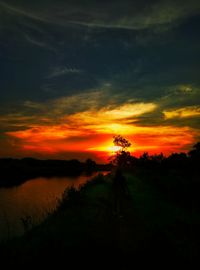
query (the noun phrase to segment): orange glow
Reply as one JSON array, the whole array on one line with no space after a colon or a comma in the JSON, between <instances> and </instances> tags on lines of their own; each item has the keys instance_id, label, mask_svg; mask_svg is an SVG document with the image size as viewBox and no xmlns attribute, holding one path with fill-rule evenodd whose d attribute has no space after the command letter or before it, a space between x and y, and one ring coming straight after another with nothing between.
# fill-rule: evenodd
<instances>
[{"instance_id":1,"label":"orange glow","mask_svg":"<svg viewBox=\"0 0 200 270\"><path fill-rule=\"evenodd\" d=\"M109 143L105 143L102 145L95 147L88 148L88 151L106 152L109 153L115 153L121 150L122 148L119 146L112 145L112 141L107 142Z\"/></svg>"},{"instance_id":2,"label":"orange glow","mask_svg":"<svg viewBox=\"0 0 200 270\"><path fill-rule=\"evenodd\" d=\"M111 152L111 153L115 153L121 151L122 148L119 146L110 146L110 148L109 146L107 150Z\"/></svg>"},{"instance_id":3,"label":"orange glow","mask_svg":"<svg viewBox=\"0 0 200 270\"><path fill-rule=\"evenodd\" d=\"M119 150L119 147L113 145L112 139L113 135L119 134L127 138L133 144L128 151L137 156L147 151L151 154L160 153L169 154L172 152L186 151L195 141L199 131L189 127L167 126L157 125L159 126L143 126L136 124L137 118L144 114L154 111L158 105L151 103L138 103L132 104L128 103L117 107L108 107L98 110L93 109L67 115L61 117L58 123L54 125L48 124L30 124L27 129L7 132L7 135L15 140L14 143L24 155L30 155L34 153L51 155L54 156L63 153L72 152L77 153L77 158L80 158L80 153L85 153L84 158L88 155L96 156L98 159L106 161L109 155Z\"/></svg>"}]
</instances>

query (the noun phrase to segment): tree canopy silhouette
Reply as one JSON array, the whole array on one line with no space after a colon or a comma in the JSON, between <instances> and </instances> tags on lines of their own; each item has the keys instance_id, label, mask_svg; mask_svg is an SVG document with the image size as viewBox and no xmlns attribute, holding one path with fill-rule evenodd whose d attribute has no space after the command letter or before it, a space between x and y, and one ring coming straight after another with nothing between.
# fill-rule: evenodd
<instances>
[{"instance_id":1,"label":"tree canopy silhouette","mask_svg":"<svg viewBox=\"0 0 200 270\"><path fill-rule=\"evenodd\" d=\"M113 142L115 146L118 146L122 149L118 150L121 152L124 151L131 146L131 143L126 139L120 135L115 135L113 138Z\"/></svg>"},{"instance_id":2,"label":"tree canopy silhouette","mask_svg":"<svg viewBox=\"0 0 200 270\"><path fill-rule=\"evenodd\" d=\"M188 154L192 159L196 160L200 160L200 142L198 142L193 146L193 148L191 151L190 150Z\"/></svg>"},{"instance_id":3,"label":"tree canopy silhouette","mask_svg":"<svg viewBox=\"0 0 200 270\"><path fill-rule=\"evenodd\" d=\"M120 135L117 135L113 137L113 143L114 145L119 147L119 150L117 151L116 152L113 159L113 163L115 166L122 167L127 167L131 162L131 156L129 151L126 150L131 146L131 143L126 139Z\"/></svg>"}]
</instances>

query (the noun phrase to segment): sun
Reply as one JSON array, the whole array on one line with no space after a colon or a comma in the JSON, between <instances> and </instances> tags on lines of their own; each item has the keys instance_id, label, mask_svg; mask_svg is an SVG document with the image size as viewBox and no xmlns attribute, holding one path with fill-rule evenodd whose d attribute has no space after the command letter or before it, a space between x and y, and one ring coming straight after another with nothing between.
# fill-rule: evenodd
<instances>
[{"instance_id":1,"label":"sun","mask_svg":"<svg viewBox=\"0 0 200 270\"><path fill-rule=\"evenodd\" d=\"M107 151L110 152L114 153L118 152L122 150L122 147L120 146L109 146L108 148L107 146Z\"/></svg>"},{"instance_id":2,"label":"sun","mask_svg":"<svg viewBox=\"0 0 200 270\"><path fill-rule=\"evenodd\" d=\"M87 150L94 151L102 152L113 153L117 153L117 152L122 150L122 147L121 146L111 145L111 143L107 143L102 145L101 145L97 147L88 148Z\"/></svg>"}]
</instances>

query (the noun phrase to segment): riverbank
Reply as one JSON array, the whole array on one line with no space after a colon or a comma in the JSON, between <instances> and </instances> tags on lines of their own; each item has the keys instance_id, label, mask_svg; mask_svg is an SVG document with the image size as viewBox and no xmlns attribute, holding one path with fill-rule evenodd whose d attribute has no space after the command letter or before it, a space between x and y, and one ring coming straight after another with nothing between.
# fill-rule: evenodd
<instances>
[{"instance_id":1,"label":"riverbank","mask_svg":"<svg viewBox=\"0 0 200 270\"><path fill-rule=\"evenodd\" d=\"M61 198L63 193L66 188L74 187L78 188L79 186L84 184L89 181L100 172L95 172L94 173L87 175L84 172L81 176L65 177L41 177L30 179L19 185L15 187L5 188L0 188L0 242L9 240L16 236L23 235L24 231L31 228L37 224L40 224L46 217L50 213L51 213L57 208L58 202ZM106 174L110 172L101 172L102 174ZM24 222L27 223L27 219L29 224L24 224Z\"/></svg>"},{"instance_id":2,"label":"riverbank","mask_svg":"<svg viewBox=\"0 0 200 270\"><path fill-rule=\"evenodd\" d=\"M115 208L113 188L113 175L104 176L100 175L90 182L82 187L80 191L71 189L66 192L56 211L46 219L47 220L29 232L22 238L14 240L2 248L1 253L5 262L12 266L20 265L21 266L42 264L47 266L67 264L72 264L75 266L81 264L85 264L89 266L93 259L96 259L97 266L109 263L114 266L120 264L124 265L129 263L142 265L147 264L159 265L163 267L167 265L183 264L190 266L198 260L199 244L200 236L197 224L200 224L200 216L198 211L181 207L165 198L147 180L147 175L145 180L143 175L125 174L126 181L129 192L129 196L121 201L120 214L116 214Z\"/></svg>"},{"instance_id":3,"label":"riverbank","mask_svg":"<svg viewBox=\"0 0 200 270\"><path fill-rule=\"evenodd\" d=\"M93 161L89 159L85 162L81 162L77 160L41 160L32 158L14 159L8 158L6 159L0 159L0 187L11 187L20 185L29 179L33 179L39 177L61 177L68 176L75 177L79 176L84 173L87 175L92 175L92 173L100 171L110 171L113 167L109 164L97 164Z\"/></svg>"}]
</instances>

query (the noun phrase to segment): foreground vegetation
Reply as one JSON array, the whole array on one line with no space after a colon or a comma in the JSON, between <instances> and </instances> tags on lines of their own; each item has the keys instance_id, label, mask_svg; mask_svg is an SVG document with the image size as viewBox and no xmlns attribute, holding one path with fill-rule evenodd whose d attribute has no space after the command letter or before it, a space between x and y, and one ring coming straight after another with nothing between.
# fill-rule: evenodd
<instances>
[{"instance_id":1,"label":"foreground vegetation","mask_svg":"<svg viewBox=\"0 0 200 270\"><path fill-rule=\"evenodd\" d=\"M78 191L72 188L65 191L56 211L47 218L45 222L26 233L24 237L14 240L1 246L2 261L8 266L18 266L22 267L43 265L48 268L53 265L58 266L63 264L84 265L89 266L94 258L98 266L111 264L112 267L120 264L124 266L129 263L141 265L145 264L162 265L191 265L198 262L200 237L199 229L200 219L199 208L190 202L190 197L186 197L184 203L175 197L180 193L174 186L168 187L164 184L160 186L156 181L167 181L180 183L180 174L177 179L177 173L168 170L166 175L158 173L155 178L156 170L142 169L135 166L135 172L125 171L124 174L128 192L121 196L119 211L117 211L115 204L115 190L113 184L114 173L107 176L100 175L85 185ZM188 188L192 179L188 179Z\"/></svg>"},{"instance_id":2,"label":"foreground vegetation","mask_svg":"<svg viewBox=\"0 0 200 270\"><path fill-rule=\"evenodd\" d=\"M83 266L94 269L100 266L120 267L124 269L127 265L135 266L152 265L162 268L174 266L179 267L183 266L192 267L199 263L200 239L199 227L200 223L200 199L199 195L200 185L199 174L200 148L198 143L188 154L173 154L169 157L144 155L138 159L130 156L128 152L122 151L116 155L117 167L113 172L106 176L100 175L77 190L72 188L66 190L54 213L50 214L43 223L29 231L22 237L0 245L1 262L7 266L18 267L35 267L42 266L46 268L54 266L58 268L64 265Z\"/></svg>"}]
</instances>

